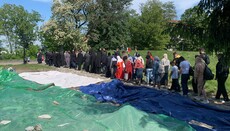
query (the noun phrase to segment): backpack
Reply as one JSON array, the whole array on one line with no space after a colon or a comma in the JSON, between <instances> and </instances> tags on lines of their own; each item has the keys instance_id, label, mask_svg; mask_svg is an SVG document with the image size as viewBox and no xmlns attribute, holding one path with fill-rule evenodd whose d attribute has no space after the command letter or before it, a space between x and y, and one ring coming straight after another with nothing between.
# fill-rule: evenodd
<instances>
[{"instance_id":1,"label":"backpack","mask_svg":"<svg viewBox=\"0 0 230 131\"><path fill-rule=\"evenodd\" d=\"M214 75L209 67L205 64L204 75L204 80L213 80L214 79Z\"/></svg>"},{"instance_id":2,"label":"backpack","mask_svg":"<svg viewBox=\"0 0 230 131\"><path fill-rule=\"evenodd\" d=\"M194 71L191 65L189 68L189 75L192 76L194 75Z\"/></svg>"}]
</instances>

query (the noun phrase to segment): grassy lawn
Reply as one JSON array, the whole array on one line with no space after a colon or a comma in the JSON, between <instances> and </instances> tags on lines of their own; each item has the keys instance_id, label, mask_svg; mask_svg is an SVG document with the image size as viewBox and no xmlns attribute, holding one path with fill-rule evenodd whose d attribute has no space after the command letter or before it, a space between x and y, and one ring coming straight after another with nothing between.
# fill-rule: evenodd
<instances>
[{"instance_id":1,"label":"grassy lawn","mask_svg":"<svg viewBox=\"0 0 230 131\"><path fill-rule=\"evenodd\" d=\"M42 71L46 71L53 70L56 68L52 67L42 64L19 64L15 65L11 64L3 65L0 64L0 67L2 67L6 69L10 67L11 67L17 71L15 72L19 72L17 73L32 71L30 72Z\"/></svg>"},{"instance_id":2,"label":"grassy lawn","mask_svg":"<svg viewBox=\"0 0 230 131\"><path fill-rule=\"evenodd\" d=\"M8 68L9 67L13 67L19 73L26 71L45 71L52 70L56 69L54 67L50 67L46 65L42 64L25 64L14 65L10 64L6 65L1 65L1 63L0 62L0 67ZM178 51L180 52L177 52L190 62L192 66L194 65L195 61L195 55L199 54L198 53L198 52ZM206 82L205 87L208 93L209 94L216 93L217 87L217 81L215 80L210 80ZM149 51L151 52L153 56L158 56L161 58L162 58L164 53L167 53L170 61L173 59L173 52L171 51ZM217 63L217 59L215 55L209 55L210 59L210 63L209 66L212 70L215 75L215 67ZM230 95L230 77L229 77L226 83L227 90L229 93ZM138 51L142 56L145 60L146 53L147 55L147 50L141 50L143 51ZM190 78L189 84L189 88L192 89L191 80ZM133 51L129 54L133 55L134 53L134 51Z\"/></svg>"}]
</instances>

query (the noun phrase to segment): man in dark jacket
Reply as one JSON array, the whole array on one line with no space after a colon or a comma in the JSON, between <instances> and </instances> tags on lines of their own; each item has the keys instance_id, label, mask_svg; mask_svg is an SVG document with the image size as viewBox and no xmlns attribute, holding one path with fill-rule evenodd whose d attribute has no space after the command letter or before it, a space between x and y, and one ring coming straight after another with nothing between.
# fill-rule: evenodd
<instances>
[{"instance_id":1,"label":"man in dark jacket","mask_svg":"<svg viewBox=\"0 0 230 131\"><path fill-rule=\"evenodd\" d=\"M83 57L82 50L80 50L77 57L77 64L78 70L81 70L81 68L83 61L84 58Z\"/></svg>"},{"instance_id":2,"label":"man in dark jacket","mask_svg":"<svg viewBox=\"0 0 230 131\"><path fill-rule=\"evenodd\" d=\"M106 70L105 75L107 78L111 77L111 70L110 66L112 58L111 54L109 51L106 61Z\"/></svg>"},{"instance_id":3,"label":"man in dark jacket","mask_svg":"<svg viewBox=\"0 0 230 131\"><path fill-rule=\"evenodd\" d=\"M42 62L42 54L40 49L37 54L37 61L40 65Z\"/></svg>"},{"instance_id":4,"label":"man in dark jacket","mask_svg":"<svg viewBox=\"0 0 230 131\"><path fill-rule=\"evenodd\" d=\"M83 67L86 72L89 72L90 60L90 55L88 51L87 51L84 56L84 67Z\"/></svg>"},{"instance_id":5,"label":"man in dark jacket","mask_svg":"<svg viewBox=\"0 0 230 131\"><path fill-rule=\"evenodd\" d=\"M101 49L99 49L96 56L95 67L96 65L96 73L99 74L101 73L101 64L102 54Z\"/></svg>"},{"instance_id":6,"label":"man in dark jacket","mask_svg":"<svg viewBox=\"0 0 230 131\"><path fill-rule=\"evenodd\" d=\"M96 73L96 64L95 66L96 58L96 54L92 48L90 51L90 73Z\"/></svg>"},{"instance_id":7,"label":"man in dark jacket","mask_svg":"<svg viewBox=\"0 0 230 131\"><path fill-rule=\"evenodd\" d=\"M101 63L102 73L105 74L106 73L107 59L107 54L105 49L103 47L101 54Z\"/></svg>"},{"instance_id":8,"label":"man in dark jacket","mask_svg":"<svg viewBox=\"0 0 230 131\"><path fill-rule=\"evenodd\" d=\"M72 68L76 69L76 60L77 62L76 58L76 54L74 49L71 53L70 58L70 68Z\"/></svg>"},{"instance_id":9,"label":"man in dark jacket","mask_svg":"<svg viewBox=\"0 0 230 131\"><path fill-rule=\"evenodd\" d=\"M219 99L220 99L220 96L223 95L224 99L224 101L229 101L228 94L226 90L225 83L228 77L229 71L229 66L227 66L226 61L225 63L221 55L219 55L218 58L218 62L216 66L216 79L218 83L218 87L216 95L216 97L214 98Z\"/></svg>"}]
</instances>

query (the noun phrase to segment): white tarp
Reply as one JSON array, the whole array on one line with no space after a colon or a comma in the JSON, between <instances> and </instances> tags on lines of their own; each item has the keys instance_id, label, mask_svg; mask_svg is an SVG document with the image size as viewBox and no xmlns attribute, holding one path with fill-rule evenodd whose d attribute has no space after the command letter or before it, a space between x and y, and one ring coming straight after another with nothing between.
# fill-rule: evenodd
<instances>
[{"instance_id":1,"label":"white tarp","mask_svg":"<svg viewBox=\"0 0 230 131\"><path fill-rule=\"evenodd\" d=\"M36 82L40 84L46 84L53 83L57 86L59 86L63 88L77 87L81 86L85 86L91 84L93 84L104 81L102 80L104 79L97 78L93 78L70 73L64 73L56 71L49 71L45 72L29 72L21 73L18 75L27 80L28 80Z\"/></svg>"}]
</instances>

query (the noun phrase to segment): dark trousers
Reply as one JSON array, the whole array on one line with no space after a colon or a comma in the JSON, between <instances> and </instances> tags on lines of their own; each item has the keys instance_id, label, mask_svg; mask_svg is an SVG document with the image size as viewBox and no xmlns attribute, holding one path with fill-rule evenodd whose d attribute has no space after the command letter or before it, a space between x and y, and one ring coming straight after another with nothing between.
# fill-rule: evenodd
<instances>
[{"instance_id":1,"label":"dark trousers","mask_svg":"<svg viewBox=\"0 0 230 131\"><path fill-rule=\"evenodd\" d=\"M197 84L197 80L196 83L194 78L193 77L192 82L193 92L197 94L198 93Z\"/></svg>"},{"instance_id":2,"label":"dark trousers","mask_svg":"<svg viewBox=\"0 0 230 131\"><path fill-rule=\"evenodd\" d=\"M84 63L84 70L87 72L89 72L89 64L88 63Z\"/></svg>"},{"instance_id":3,"label":"dark trousers","mask_svg":"<svg viewBox=\"0 0 230 131\"><path fill-rule=\"evenodd\" d=\"M82 63L77 63L78 70L81 70Z\"/></svg>"},{"instance_id":4,"label":"dark trousers","mask_svg":"<svg viewBox=\"0 0 230 131\"><path fill-rule=\"evenodd\" d=\"M221 93L223 95L224 99L225 100L229 100L225 85L225 83L228 77L226 77L220 76L217 81L218 83L218 87L216 95L216 99L220 99Z\"/></svg>"},{"instance_id":5,"label":"dark trousers","mask_svg":"<svg viewBox=\"0 0 230 131\"><path fill-rule=\"evenodd\" d=\"M183 95L188 95L188 86L189 74L182 74L181 77L181 82L183 93Z\"/></svg>"},{"instance_id":6,"label":"dark trousers","mask_svg":"<svg viewBox=\"0 0 230 131\"><path fill-rule=\"evenodd\" d=\"M172 90L174 90L180 92L180 87L178 79L172 79L171 91Z\"/></svg>"},{"instance_id":7,"label":"dark trousers","mask_svg":"<svg viewBox=\"0 0 230 131\"><path fill-rule=\"evenodd\" d=\"M105 75L107 78L111 77L111 73L110 66L108 66L106 67L106 71Z\"/></svg>"}]
</instances>

